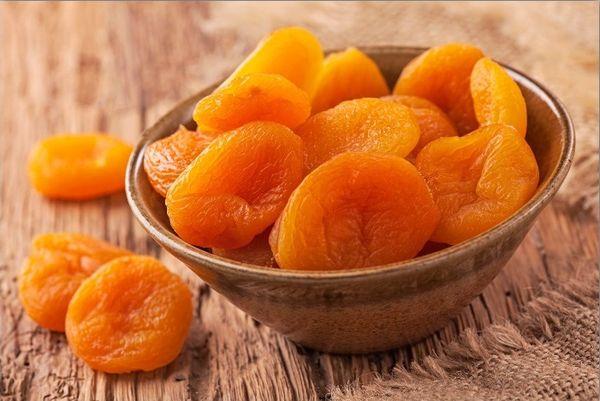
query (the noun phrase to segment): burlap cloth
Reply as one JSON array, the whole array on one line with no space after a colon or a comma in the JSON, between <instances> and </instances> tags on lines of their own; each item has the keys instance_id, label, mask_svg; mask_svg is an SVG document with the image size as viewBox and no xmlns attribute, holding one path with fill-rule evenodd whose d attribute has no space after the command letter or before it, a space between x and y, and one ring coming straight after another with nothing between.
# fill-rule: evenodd
<instances>
[{"instance_id":1,"label":"burlap cloth","mask_svg":"<svg viewBox=\"0 0 600 401\"><path fill-rule=\"evenodd\" d=\"M595 400L599 399L598 290L598 275L594 275L585 279L541 288L539 296L529 303L516 322L490 326L481 333L468 330L456 341L447 345L444 355L428 357L412 365L410 369L397 368L392 378L378 380L362 388L348 387L334 390L331 395L333 401L418 400L541 400Z\"/></svg>"}]
</instances>

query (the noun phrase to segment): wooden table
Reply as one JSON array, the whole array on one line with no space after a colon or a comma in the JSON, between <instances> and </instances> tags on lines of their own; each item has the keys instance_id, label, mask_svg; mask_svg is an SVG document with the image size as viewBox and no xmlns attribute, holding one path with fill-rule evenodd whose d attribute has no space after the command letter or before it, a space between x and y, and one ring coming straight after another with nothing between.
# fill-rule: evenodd
<instances>
[{"instance_id":1,"label":"wooden table","mask_svg":"<svg viewBox=\"0 0 600 401\"><path fill-rule=\"evenodd\" d=\"M405 4L354 3L268 4L219 3L147 4L66 3L34 4L1 3L0 8L0 342L0 400L313 400L325 397L328 387L354 381L367 382L377 373L387 375L396 363L407 367L410 361L431 353L465 327L480 328L513 316L540 282L571 277L583 269L594 268L598 254L597 219L577 202L581 193L598 189L580 184L588 180L597 186L597 148L598 66L598 4L451 4L447 3ZM236 309L154 244L132 217L123 194L83 203L47 201L34 193L28 185L24 167L27 155L35 141L56 132L98 130L111 132L135 144L142 130L178 101L227 73L264 33L285 24L300 24L315 30L326 47L376 44L431 45L453 40L473 41L494 57L527 71L554 90L566 103L575 120L579 136L580 172L584 164L596 167L583 172L542 215L514 257L499 276L462 314L438 334L411 346L391 352L360 356L327 355L298 347ZM182 356L169 366L150 373L110 375L94 372L71 355L63 335L49 332L34 325L24 313L17 298L16 277L33 235L49 231L79 231L100 237L140 253L154 255L183 276L195 293L196 317Z\"/></svg>"}]
</instances>

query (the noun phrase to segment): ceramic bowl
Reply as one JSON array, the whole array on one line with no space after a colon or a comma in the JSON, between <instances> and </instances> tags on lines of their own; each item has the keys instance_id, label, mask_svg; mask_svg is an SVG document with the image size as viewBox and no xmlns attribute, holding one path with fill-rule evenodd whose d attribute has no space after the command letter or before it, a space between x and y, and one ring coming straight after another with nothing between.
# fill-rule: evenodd
<instances>
[{"instance_id":1,"label":"ceramic bowl","mask_svg":"<svg viewBox=\"0 0 600 401\"><path fill-rule=\"evenodd\" d=\"M339 353L363 353L391 349L417 340L442 327L486 287L514 253L542 209L549 203L563 181L571 164L574 148L574 133L572 124L565 108L556 97L534 80L509 67L505 67L521 88L528 107L528 132L526 138L536 157L540 170L540 185L532 199L512 216L498 226L461 244L415 259L383 266L340 271L295 271L269 268L245 264L220 257L186 243L177 236L170 226L163 198L152 189L143 168L143 153L149 144L174 132L180 123L194 128L191 117L195 103L211 92L217 84L203 90L180 104L144 132L132 155L127 169L126 188L128 200L134 215L155 241L194 271L198 276L231 302L257 320L283 334L293 341L316 350ZM392 88L404 65L425 49L401 47L367 47L360 49L373 58Z\"/></svg>"}]
</instances>

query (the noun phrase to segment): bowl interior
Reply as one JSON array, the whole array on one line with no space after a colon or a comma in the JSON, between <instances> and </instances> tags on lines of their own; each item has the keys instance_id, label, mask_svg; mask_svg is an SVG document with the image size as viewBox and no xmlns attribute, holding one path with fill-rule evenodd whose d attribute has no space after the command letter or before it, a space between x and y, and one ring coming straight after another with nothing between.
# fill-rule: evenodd
<instances>
[{"instance_id":1,"label":"bowl interior","mask_svg":"<svg viewBox=\"0 0 600 401\"><path fill-rule=\"evenodd\" d=\"M153 190L142 167L144 149L147 145L174 132L181 123L192 129L196 129L191 117L193 109L198 100L211 93L218 83L182 102L150 128L145 131L141 140L134 151L128 167L126 188L130 204L134 213L147 230L163 244L168 243L170 248L187 253L203 262L228 267L246 268L256 273L276 271L278 275L324 275L335 276L367 274L381 267L331 272L297 272L242 264L213 255L207 250L190 246L176 236L169 223L163 198ZM565 177L572 159L574 144L573 129L569 116L560 102L548 91L535 81L512 68L504 66L519 85L526 101L528 112L528 131L526 139L535 154L540 170L540 183L537 191L533 198L509 219L487 232L492 234L503 226L508 226L527 213L537 213L552 197ZM393 47L367 47L361 49L377 62L391 89L393 87L403 67L413 58L422 52L423 48ZM462 243L425 256L387 266L393 268L400 266L406 267L426 259L441 258L446 254L456 252L482 242L481 237L488 233L483 234ZM494 241L493 236L487 235L487 241Z\"/></svg>"}]
</instances>

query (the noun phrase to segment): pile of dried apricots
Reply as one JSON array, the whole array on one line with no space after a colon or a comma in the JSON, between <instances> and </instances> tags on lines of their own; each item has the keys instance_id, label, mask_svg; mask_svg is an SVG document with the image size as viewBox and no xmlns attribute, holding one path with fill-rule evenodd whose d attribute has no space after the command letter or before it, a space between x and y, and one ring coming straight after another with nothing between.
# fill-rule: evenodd
<instances>
[{"instance_id":1,"label":"pile of dried apricots","mask_svg":"<svg viewBox=\"0 0 600 401\"><path fill-rule=\"evenodd\" d=\"M392 92L375 62L356 47L325 56L318 40L306 29L295 27L279 29L264 39L244 62L212 93L199 101L193 113L196 129L180 126L176 132L146 147L143 165L152 187L164 198L171 227L185 242L211 250L215 255L251 264L285 269L328 270L370 267L402 261L467 240L501 223L529 200L538 187L539 175L536 159L524 138L527 130L527 110L520 88L503 68L472 45L455 43L434 47L412 60L403 70ZM192 318L191 296L185 284L155 259L134 254L90 237L77 234L55 233L36 237L19 281L19 295L27 313L44 328L65 332L73 351L95 369L114 373L158 368L172 361L181 350ZM31 155L27 169L33 187L47 197L72 200L89 199L122 190L130 146L106 134L59 135L40 142Z\"/></svg>"},{"instance_id":2,"label":"pile of dried apricots","mask_svg":"<svg viewBox=\"0 0 600 401\"><path fill-rule=\"evenodd\" d=\"M355 47L324 57L319 41L305 29L294 27L277 30L261 41L256 49L214 92L199 101L193 113L195 131L182 126L175 133L150 145L145 151L144 167L151 184L164 198L172 228L185 242L212 250L215 254L240 261L286 269L329 270L376 266L413 258L435 243L454 245L480 234L506 219L530 199L537 187L539 176L536 160L524 137L527 129L526 104L518 86L501 66L485 56L478 48L467 44L449 44L432 48L410 62L401 73L392 93L376 63Z\"/></svg>"}]
</instances>

